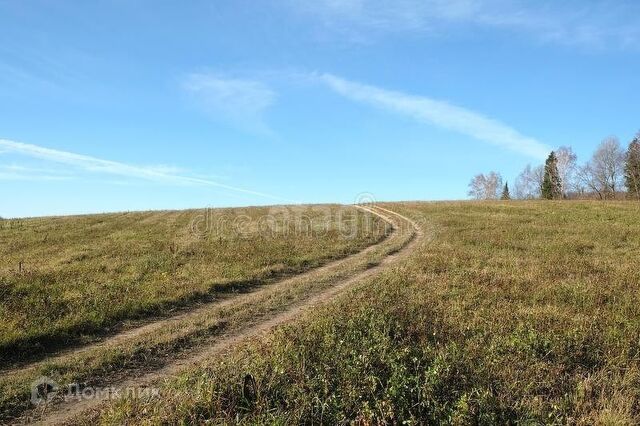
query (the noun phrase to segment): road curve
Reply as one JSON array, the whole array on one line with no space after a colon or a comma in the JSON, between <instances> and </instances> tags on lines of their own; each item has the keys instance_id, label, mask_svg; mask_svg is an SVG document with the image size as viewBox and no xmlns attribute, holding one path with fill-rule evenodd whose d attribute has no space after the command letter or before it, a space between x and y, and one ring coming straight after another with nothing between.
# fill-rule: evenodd
<instances>
[{"instance_id":1,"label":"road curve","mask_svg":"<svg viewBox=\"0 0 640 426\"><path fill-rule=\"evenodd\" d=\"M176 375L188 368L197 366L209 359L222 353L251 338L255 338L272 330L276 327L296 319L310 309L328 302L345 290L367 279L380 274L384 270L396 264L411 254L423 237L422 229L410 219L400 214L378 206L354 206L379 217L391 225L393 234L404 233L404 242L397 250L393 250L376 265L333 283L331 286L305 299L293 303L285 310L243 328L229 335L221 336L209 345L196 348L185 357L173 360L158 369L152 371L128 372L127 377L121 380L116 380L104 386L118 391L129 388L144 388ZM109 402L104 397L91 399L69 399L59 403L34 409L19 420L24 423L45 424L69 424L75 417L99 410L100 406ZM366 255L375 245L361 252L303 274L309 276L320 276L338 267L352 257ZM128 332L128 338L133 333L152 332L168 321L176 321L176 318L168 318ZM194 311L211 308L205 305L180 316L195 315ZM237 303L239 299L234 297L216 305ZM271 286L284 285L296 276ZM126 338L113 336L117 342ZM266 288L253 294L268 290Z\"/></svg>"}]
</instances>

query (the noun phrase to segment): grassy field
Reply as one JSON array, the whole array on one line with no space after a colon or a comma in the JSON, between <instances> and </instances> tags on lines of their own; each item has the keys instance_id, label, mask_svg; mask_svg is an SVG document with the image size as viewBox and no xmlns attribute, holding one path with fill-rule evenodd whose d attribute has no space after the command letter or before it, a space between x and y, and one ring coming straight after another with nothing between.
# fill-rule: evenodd
<instances>
[{"instance_id":1,"label":"grassy field","mask_svg":"<svg viewBox=\"0 0 640 426\"><path fill-rule=\"evenodd\" d=\"M639 204L619 202L497 202L493 203L455 203L395 204L387 206L419 221L430 237L407 262L352 290L338 300L258 342L246 344L224 359L213 360L204 368L193 369L164 386L159 398L146 401L128 399L121 401L98 414L102 423L198 423L209 419L216 423L334 423L357 422L476 424L637 424L640 420L640 230Z\"/></svg>"},{"instance_id":2,"label":"grassy field","mask_svg":"<svg viewBox=\"0 0 640 426\"><path fill-rule=\"evenodd\" d=\"M358 210L336 206L288 208L265 208L109 214L71 217L0 220L0 361L12 360L92 338L107 331L122 321L163 315L175 308L210 299L224 293L238 291L303 271L360 250L384 237L383 225L378 221L369 224Z\"/></svg>"},{"instance_id":3,"label":"grassy field","mask_svg":"<svg viewBox=\"0 0 640 426\"><path fill-rule=\"evenodd\" d=\"M331 292L342 282L357 274L367 274L391 254L399 251L413 240L414 234L412 227L401 227L392 232L390 227L380 227L381 222L370 217L368 222L358 214L358 227L341 231L341 238L353 238L353 229L359 232L384 232L384 238L353 255L302 274L297 274L251 291L211 303L192 306L179 315L150 322L145 326L112 336L97 344L91 344L18 368L3 371L0 375L0 423L11 423L19 416L39 415L40 407L34 408L30 402L33 382L44 375L61 384L81 383L85 386L96 387L110 386L127 377L140 377L149 372L183 363L191 356L196 356L227 337L252 330L257 325L289 311L297 305L311 303L309 299Z\"/></svg>"}]
</instances>

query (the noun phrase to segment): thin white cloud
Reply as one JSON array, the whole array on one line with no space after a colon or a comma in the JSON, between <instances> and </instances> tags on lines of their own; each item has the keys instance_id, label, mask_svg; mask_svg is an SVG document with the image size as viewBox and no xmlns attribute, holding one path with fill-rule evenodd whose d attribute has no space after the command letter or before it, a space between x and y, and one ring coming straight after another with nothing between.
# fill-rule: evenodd
<instances>
[{"instance_id":1,"label":"thin white cloud","mask_svg":"<svg viewBox=\"0 0 640 426\"><path fill-rule=\"evenodd\" d=\"M0 180L3 181L66 181L72 179L67 176L54 175L38 174L33 173L25 174L17 172L6 172L0 171Z\"/></svg>"},{"instance_id":2,"label":"thin white cloud","mask_svg":"<svg viewBox=\"0 0 640 426\"><path fill-rule=\"evenodd\" d=\"M196 101L203 110L212 118L225 120L249 130L267 133L271 133L265 123L264 116L265 111L275 103L277 96L275 92L263 82L252 80L233 78L228 78L212 73L192 73L183 79L182 86Z\"/></svg>"},{"instance_id":3,"label":"thin white cloud","mask_svg":"<svg viewBox=\"0 0 640 426\"><path fill-rule=\"evenodd\" d=\"M534 138L527 137L503 123L480 114L445 102L424 97L411 95L346 80L330 74L322 74L317 78L338 94L355 101L400 114L472 137L476 139L538 159L544 159L552 149Z\"/></svg>"},{"instance_id":4,"label":"thin white cloud","mask_svg":"<svg viewBox=\"0 0 640 426\"><path fill-rule=\"evenodd\" d=\"M141 179L168 184L187 185L197 185L214 187L238 193L282 201L287 201L273 195L224 184L207 179L185 176L167 172L167 168L136 166L69 152L56 150L34 145L4 139L0 139L0 150L10 153L20 154L29 157L66 165L90 172L107 174L125 177Z\"/></svg>"},{"instance_id":5,"label":"thin white cloud","mask_svg":"<svg viewBox=\"0 0 640 426\"><path fill-rule=\"evenodd\" d=\"M29 167L17 164L2 164L0 167L0 171L6 172L23 173L38 173L59 174L68 175L67 171L53 168L43 168Z\"/></svg>"},{"instance_id":6,"label":"thin white cloud","mask_svg":"<svg viewBox=\"0 0 640 426\"><path fill-rule=\"evenodd\" d=\"M35 181L63 181L72 179L71 175L65 171L56 169L48 168L27 167L15 164L8 164L6 165L0 165L0 180L12 180Z\"/></svg>"},{"instance_id":7,"label":"thin white cloud","mask_svg":"<svg viewBox=\"0 0 640 426\"><path fill-rule=\"evenodd\" d=\"M640 39L640 29L636 23L640 14L640 4L636 1L620 1L596 0L587 2L583 0L553 1L491 0L319 0L312 2L285 0L295 9L322 21L326 27L346 33L358 33L361 38L363 33L380 32L431 32L440 35L485 28L502 30L525 34L544 42L592 48L627 48L636 49Z\"/></svg>"}]
</instances>

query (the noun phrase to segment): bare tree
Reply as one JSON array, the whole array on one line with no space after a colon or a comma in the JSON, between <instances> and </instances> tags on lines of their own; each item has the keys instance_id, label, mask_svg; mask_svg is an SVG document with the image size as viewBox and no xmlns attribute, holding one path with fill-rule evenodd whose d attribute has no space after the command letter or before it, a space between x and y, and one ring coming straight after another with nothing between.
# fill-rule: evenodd
<instances>
[{"instance_id":1,"label":"bare tree","mask_svg":"<svg viewBox=\"0 0 640 426\"><path fill-rule=\"evenodd\" d=\"M597 178L592 166L590 162L588 162L578 168L577 173L577 179L579 187L579 192L583 193L586 192L591 192L597 195L600 199L604 199L604 193L602 188Z\"/></svg>"},{"instance_id":2,"label":"bare tree","mask_svg":"<svg viewBox=\"0 0 640 426\"><path fill-rule=\"evenodd\" d=\"M499 173L492 171L486 175L482 174L477 175L470 181L468 195L478 200L493 200L498 199L500 195L499 190L502 189L502 178Z\"/></svg>"},{"instance_id":3,"label":"bare tree","mask_svg":"<svg viewBox=\"0 0 640 426\"><path fill-rule=\"evenodd\" d=\"M557 162L557 166L560 179L562 195L566 197L569 192L575 189L575 177L577 170L577 156L573 151L571 147L563 146L555 151Z\"/></svg>"},{"instance_id":4,"label":"bare tree","mask_svg":"<svg viewBox=\"0 0 640 426\"><path fill-rule=\"evenodd\" d=\"M540 192L544 176L544 167L540 165L534 168L529 163L516 179L515 186L515 197L518 199L532 199L540 197Z\"/></svg>"},{"instance_id":5,"label":"bare tree","mask_svg":"<svg viewBox=\"0 0 640 426\"><path fill-rule=\"evenodd\" d=\"M590 161L580 168L578 174L578 179L587 189L592 191L597 194L600 199L613 198L622 185L622 179L624 171L625 153L621 147L618 139L614 137L609 137L600 144Z\"/></svg>"}]
</instances>

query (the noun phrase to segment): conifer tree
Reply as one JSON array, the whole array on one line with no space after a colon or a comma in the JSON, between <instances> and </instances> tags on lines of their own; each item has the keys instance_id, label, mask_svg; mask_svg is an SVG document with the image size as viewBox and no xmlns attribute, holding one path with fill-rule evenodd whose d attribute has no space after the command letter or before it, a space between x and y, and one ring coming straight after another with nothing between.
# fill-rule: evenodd
<instances>
[{"instance_id":1,"label":"conifer tree","mask_svg":"<svg viewBox=\"0 0 640 426\"><path fill-rule=\"evenodd\" d=\"M508 182L506 182L503 189L501 197L501 200L511 200L510 192L509 191Z\"/></svg>"},{"instance_id":2,"label":"conifer tree","mask_svg":"<svg viewBox=\"0 0 640 426\"><path fill-rule=\"evenodd\" d=\"M547 159L545 164L544 177L541 188L541 194L543 199L548 199L550 200L562 198L562 186L559 174L556 155L553 151L552 151Z\"/></svg>"},{"instance_id":3,"label":"conifer tree","mask_svg":"<svg viewBox=\"0 0 640 426\"><path fill-rule=\"evenodd\" d=\"M640 132L630 144L626 155L624 173L625 184L627 188L627 194L628 198L636 199L640 200Z\"/></svg>"}]
</instances>

